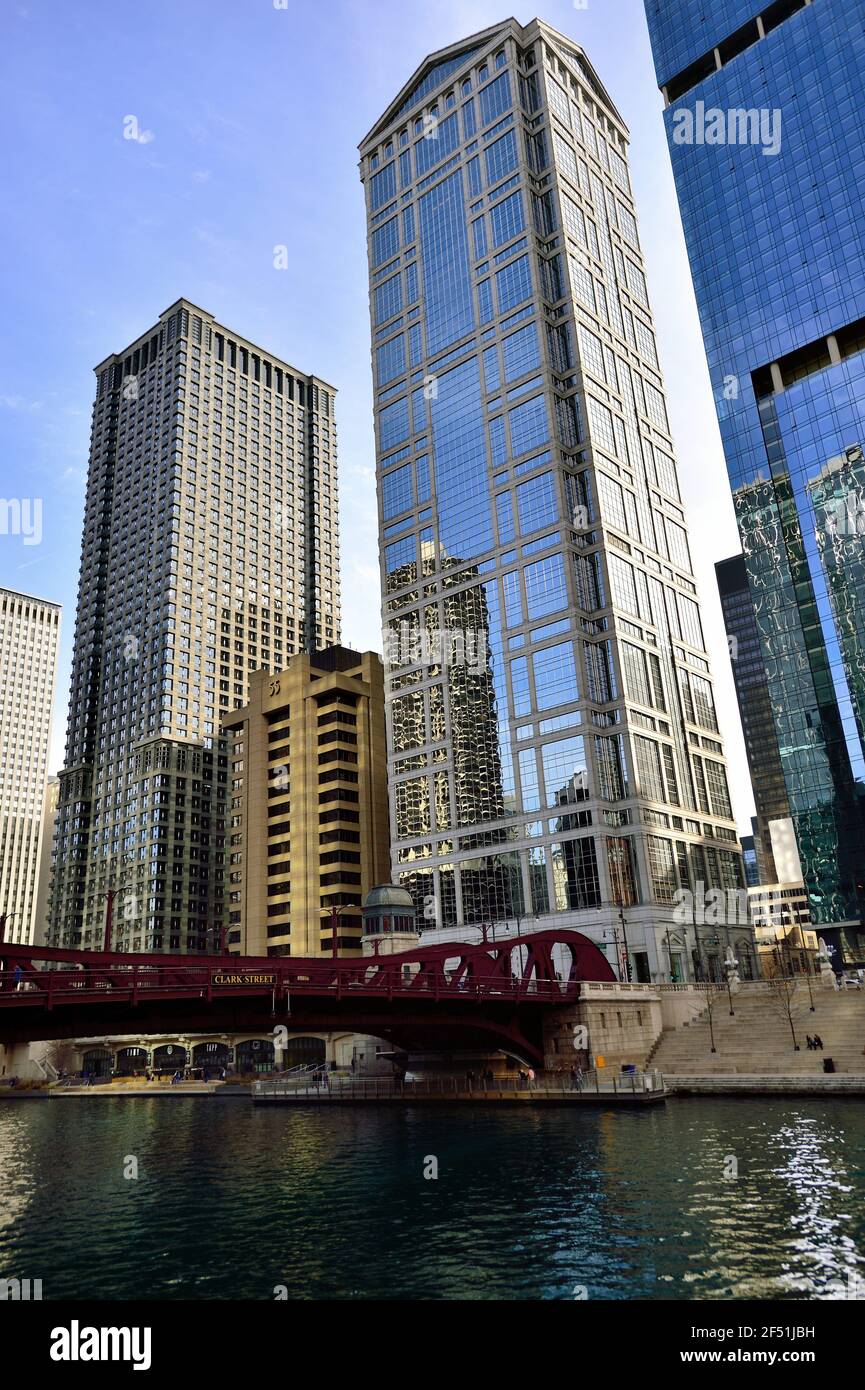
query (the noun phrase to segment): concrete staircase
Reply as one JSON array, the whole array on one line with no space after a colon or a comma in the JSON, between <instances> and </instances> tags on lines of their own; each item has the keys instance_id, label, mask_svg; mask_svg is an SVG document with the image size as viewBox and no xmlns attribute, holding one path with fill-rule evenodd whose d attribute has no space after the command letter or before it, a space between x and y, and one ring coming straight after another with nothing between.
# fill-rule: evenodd
<instances>
[{"instance_id":1,"label":"concrete staircase","mask_svg":"<svg viewBox=\"0 0 865 1390\"><path fill-rule=\"evenodd\" d=\"M712 1052L708 1009L677 1030L663 1031L646 1060L646 1069L656 1068L666 1075L791 1075L814 1076L823 1073L823 1058L832 1057L838 1073L865 1074L865 991L833 992L812 985L815 1010L812 1014L806 984L798 983L792 1001L793 1025L801 1051L795 1051L789 1022L771 989L761 984L746 985L733 998L734 1017L730 1017L727 992L719 992L711 1013L716 1052ZM824 1045L822 1053L806 1050L806 1034L820 1034Z\"/></svg>"}]
</instances>

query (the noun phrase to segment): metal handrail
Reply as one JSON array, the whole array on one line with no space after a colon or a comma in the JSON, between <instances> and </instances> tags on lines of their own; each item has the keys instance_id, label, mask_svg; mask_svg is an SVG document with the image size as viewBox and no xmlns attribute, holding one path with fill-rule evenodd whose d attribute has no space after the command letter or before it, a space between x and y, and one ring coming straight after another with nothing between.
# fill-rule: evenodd
<instances>
[{"instance_id":1,"label":"metal handrail","mask_svg":"<svg viewBox=\"0 0 865 1390\"><path fill-rule=\"evenodd\" d=\"M606 1078L599 1069L586 1073L576 1086L568 1076L541 1076L526 1084L521 1084L518 1078L512 1076L496 1077L491 1084L478 1079L469 1087L466 1077L455 1074L444 1074L411 1081L385 1077L356 1077L328 1074L326 1085L286 1085L277 1080L254 1082L253 1094L260 1097L299 1096L320 1099L337 1099L341 1097L372 1098L475 1093L479 1096L506 1093L512 1094L551 1093L571 1096L576 1092L617 1095L664 1091L664 1076L655 1069L625 1074L612 1073Z\"/></svg>"}]
</instances>

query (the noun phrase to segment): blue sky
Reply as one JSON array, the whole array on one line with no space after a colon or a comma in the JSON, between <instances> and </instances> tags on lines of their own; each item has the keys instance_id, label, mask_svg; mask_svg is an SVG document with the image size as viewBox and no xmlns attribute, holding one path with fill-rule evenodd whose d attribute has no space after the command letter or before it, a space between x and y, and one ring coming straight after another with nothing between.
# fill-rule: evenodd
<instances>
[{"instance_id":1,"label":"blue sky","mask_svg":"<svg viewBox=\"0 0 865 1390\"><path fill-rule=\"evenodd\" d=\"M286 0L150 0L139 6L105 0L5 0L0 15L0 111L5 147L0 302L5 331L0 338L0 491L4 497L43 498L42 543L0 534L0 583L62 602L65 615L51 767L62 761L95 364L145 330L181 294L200 304L238 332L338 387L342 515L343 641L380 649L373 448L363 200L357 173L357 144L425 55L508 16L508 6L474 0ZM631 165L661 354L727 743L735 804L744 831L753 808L711 564L739 549L666 147L642 0L547 0L541 9L515 12L523 24L537 14L583 46L632 132ZM289 247L289 269L274 270L273 247ZM125 117L135 116L144 139L124 139Z\"/></svg>"}]
</instances>

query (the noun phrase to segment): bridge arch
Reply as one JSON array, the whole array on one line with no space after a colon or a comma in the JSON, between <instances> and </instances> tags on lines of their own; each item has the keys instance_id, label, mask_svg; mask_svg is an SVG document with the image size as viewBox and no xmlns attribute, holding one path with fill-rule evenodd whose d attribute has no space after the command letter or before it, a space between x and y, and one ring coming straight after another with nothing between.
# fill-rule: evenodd
<instances>
[{"instance_id":1,"label":"bridge arch","mask_svg":"<svg viewBox=\"0 0 865 1390\"><path fill-rule=\"evenodd\" d=\"M82 1067L84 1074L99 1079L110 1076L114 1068L114 1055L110 1048L104 1047L92 1047L83 1052Z\"/></svg>"},{"instance_id":2,"label":"bridge arch","mask_svg":"<svg viewBox=\"0 0 865 1390\"><path fill-rule=\"evenodd\" d=\"M188 1062L188 1049L176 1043L167 1043L155 1047L153 1051L152 1070L158 1074L165 1074L183 1070Z\"/></svg>"},{"instance_id":3,"label":"bridge arch","mask_svg":"<svg viewBox=\"0 0 865 1390\"><path fill-rule=\"evenodd\" d=\"M282 1065L284 1069L289 1070L295 1067L305 1065L323 1065L327 1058L327 1045L325 1039L309 1034L302 1034L295 1036L289 1036L282 1048Z\"/></svg>"},{"instance_id":4,"label":"bridge arch","mask_svg":"<svg viewBox=\"0 0 865 1390\"><path fill-rule=\"evenodd\" d=\"M272 1039L257 1037L245 1039L235 1044L235 1071L240 1075L272 1072L275 1065L275 1047Z\"/></svg>"},{"instance_id":5,"label":"bridge arch","mask_svg":"<svg viewBox=\"0 0 865 1390\"><path fill-rule=\"evenodd\" d=\"M137 1072L143 1072L148 1068L150 1060L150 1054L148 1049L141 1045L128 1045L116 1049L114 1056L114 1066L115 1074L119 1076L128 1076L133 1075Z\"/></svg>"}]
</instances>

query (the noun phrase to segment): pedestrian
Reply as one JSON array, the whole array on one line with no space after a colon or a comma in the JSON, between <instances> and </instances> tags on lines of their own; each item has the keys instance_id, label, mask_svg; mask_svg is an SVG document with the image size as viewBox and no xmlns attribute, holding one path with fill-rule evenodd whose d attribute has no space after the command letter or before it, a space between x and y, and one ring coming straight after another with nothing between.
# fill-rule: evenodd
<instances>
[{"instance_id":1,"label":"pedestrian","mask_svg":"<svg viewBox=\"0 0 865 1390\"><path fill-rule=\"evenodd\" d=\"M570 1074L571 1080L571 1089L578 1089L578 1073L576 1065L572 1067Z\"/></svg>"},{"instance_id":2,"label":"pedestrian","mask_svg":"<svg viewBox=\"0 0 865 1390\"><path fill-rule=\"evenodd\" d=\"M527 1080L529 1088L533 1087L535 1080L535 1073L533 1068L529 1068L527 1076Z\"/></svg>"},{"instance_id":3,"label":"pedestrian","mask_svg":"<svg viewBox=\"0 0 865 1390\"><path fill-rule=\"evenodd\" d=\"M813 1040L815 1049L823 1051L824 1047L822 1039L819 1034L815 1034Z\"/></svg>"},{"instance_id":4,"label":"pedestrian","mask_svg":"<svg viewBox=\"0 0 865 1390\"><path fill-rule=\"evenodd\" d=\"M806 1040L807 1050L814 1050L814 1041L811 1035L806 1035Z\"/></svg>"}]
</instances>

